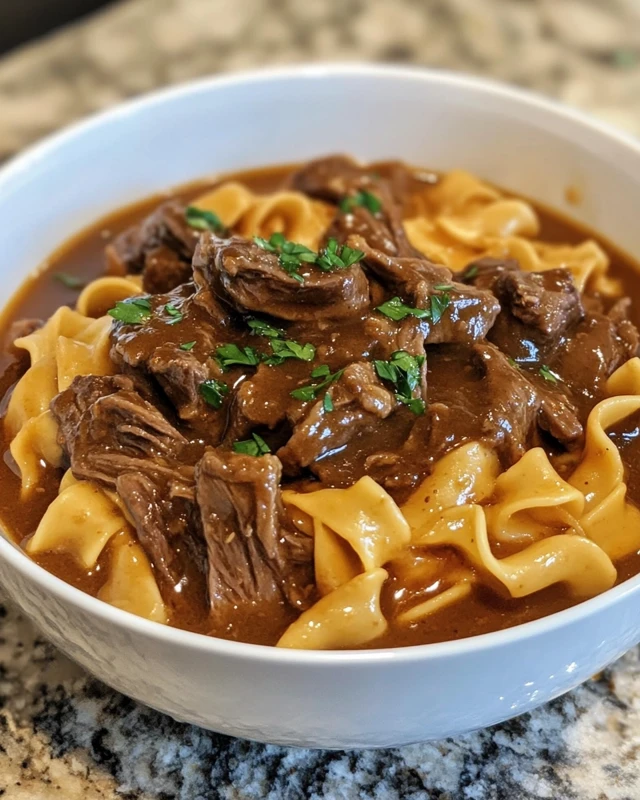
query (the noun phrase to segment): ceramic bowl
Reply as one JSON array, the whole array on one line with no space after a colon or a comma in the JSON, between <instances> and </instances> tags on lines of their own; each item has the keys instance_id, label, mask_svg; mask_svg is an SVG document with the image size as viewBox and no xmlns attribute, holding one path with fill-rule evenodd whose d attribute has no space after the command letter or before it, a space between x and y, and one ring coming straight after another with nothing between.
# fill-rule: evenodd
<instances>
[{"instance_id":1,"label":"ceramic bowl","mask_svg":"<svg viewBox=\"0 0 640 800\"><path fill-rule=\"evenodd\" d=\"M526 93L468 77L419 70L365 66L300 67L206 80L156 93L121 106L68 129L23 154L0 171L0 301L4 304L23 281L58 245L103 214L144 196L215 172L302 160L339 150L366 160L392 158L439 169L463 167L504 187L570 213L631 253L640 253L640 147L637 142L581 114ZM53 644L110 686L177 719L236 736L284 744L334 748L383 747L455 735L518 715L571 689L640 641L640 576L568 610L511 629L454 642L397 649L339 652L303 652L234 643L178 630L143 620L92 598L41 569L7 539L0 537L0 583ZM566 203L566 187L578 188L582 203L572 208Z\"/></svg>"}]
</instances>

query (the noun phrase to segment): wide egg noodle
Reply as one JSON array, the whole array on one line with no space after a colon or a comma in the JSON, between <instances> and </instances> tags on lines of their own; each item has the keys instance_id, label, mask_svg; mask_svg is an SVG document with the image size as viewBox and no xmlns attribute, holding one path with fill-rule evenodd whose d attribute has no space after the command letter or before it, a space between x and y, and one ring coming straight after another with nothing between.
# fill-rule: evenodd
<instances>
[{"instance_id":1,"label":"wide egg noodle","mask_svg":"<svg viewBox=\"0 0 640 800\"><path fill-rule=\"evenodd\" d=\"M163 601L149 561L143 549L126 530L111 539L110 550L109 577L98 593L98 598L114 606L150 620L166 624L168 620L167 610Z\"/></svg>"},{"instance_id":2,"label":"wide egg noodle","mask_svg":"<svg viewBox=\"0 0 640 800\"><path fill-rule=\"evenodd\" d=\"M358 575L318 601L289 626L276 645L284 648L325 650L362 646L382 636L388 630L388 624L380 609L380 592L388 574L383 568L377 568Z\"/></svg>"},{"instance_id":3,"label":"wide egg noodle","mask_svg":"<svg viewBox=\"0 0 640 800\"><path fill-rule=\"evenodd\" d=\"M81 292L76 303L76 310L81 314L87 317L97 318L106 315L109 309L113 308L117 302L142 293L142 276L128 275L126 276L107 276L98 278L90 282Z\"/></svg>"},{"instance_id":4,"label":"wide egg noodle","mask_svg":"<svg viewBox=\"0 0 640 800\"><path fill-rule=\"evenodd\" d=\"M264 195L255 194L236 182L228 182L194 199L192 204L201 209L214 212L225 225L245 237L259 236L268 239L274 232L281 232L289 240L317 250L321 240L334 214L334 210L330 205L310 198L301 192L291 191L280 191Z\"/></svg>"},{"instance_id":5,"label":"wide egg noodle","mask_svg":"<svg viewBox=\"0 0 640 800\"><path fill-rule=\"evenodd\" d=\"M406 219L404 225L411 243L433 261L444 264L454 270L460 270L473 260L486 256L517 260L524 271L537 272L564 267L569 270L579 291L583 291L589 281L595 290L608 296L618 296L622 289L620 281L608 276L609 257L597 243L590 239L576 245L548 243L537 240L540 227L535 209L527 201L505 197L502 193L463 170L455 170L448 173L433 187L426 190L425 213Z\"/></svg>"},{"instance_id":6,"label":"wide egg noodle","mask_svg":"<svg viewBox=\"0 0 640 800\"><path fill-rule=\"evenodd\" d=\"M128 526L119 510L96 484L88 481L76 481L60 492L48 507L27 547L27 552L31 555L47 552L66 553L75 559L84 567L88 569L94 567L110 538Z\"/></svg>"},{"instance_id":7,"label":"wide egg noodle","mask_svg":"<svg viewBox=\"0 0 640 800\"><path fill-rule=\"evenodd\" d=\"M371 570L384 564L409 543L411 535L409 525L391 496L370 477L366 476L347 489L325 489L308 493L289 491L283 492L283 501L300 509L325 525L350 545L360 560L364 570Z\"/></svg>"},{"instance_id":8,"label":"wide egg noodle","mask_svg":"<svg viewBox=\"0 0 640 800\"><path fill-rule=\"evenodd\" d=\"M321 596L328 594L350 580L362 571L362 563L355 552L348 542L335 533L320 520L314 519L314 568L316 585Z\"/></svg>"}]
</instances>

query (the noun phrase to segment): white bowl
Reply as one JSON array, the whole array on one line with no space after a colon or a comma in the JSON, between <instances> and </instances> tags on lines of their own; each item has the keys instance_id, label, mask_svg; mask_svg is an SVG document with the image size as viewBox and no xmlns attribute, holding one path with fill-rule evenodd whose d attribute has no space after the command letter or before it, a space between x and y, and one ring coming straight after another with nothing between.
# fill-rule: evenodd
<instances>
[{"instance_id":1,"label":"white bowl","mask_svg":"<svg viewBox=\"0 0 640 800\"><path fill-rule=\"evenodd\" d=\"M522 92L467 77L409 69L355 66L293 68L204 81L146 96L66 130L20 156L0 172L0 300L4 304L27 275L63 241L101 215L135 199L206 174L272 163L292 162L335 151L349 152L365 160L392 157L439 169L464 167L505 187L571 213L632 253L640 253L640 148L637 142L575 112ZM60 649L112 687L178 719L236 736L284 744L339 748L389 746L454 735L523 713L579 684L640 640L640 576L574 608L508 630L455 642L398 649L342 652L303 652L234 643L177 630L143 620L92 598L41 569L8 540L0 537L0 581L24 611ZM578 187L584 200L576 209L566 207L566 186Z\"/></svg>"}]
</instances>

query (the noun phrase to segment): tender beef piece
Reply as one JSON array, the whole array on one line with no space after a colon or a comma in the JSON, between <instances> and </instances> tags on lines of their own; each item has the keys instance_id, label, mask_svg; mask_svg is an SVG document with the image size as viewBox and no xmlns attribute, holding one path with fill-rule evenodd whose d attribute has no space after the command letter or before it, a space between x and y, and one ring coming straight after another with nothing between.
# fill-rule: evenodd
<instances>
[{"instance_id":1,"label":"tender beef piece","mask_svg":"<svg viewBox=\"0 0 640 800\"><path fill-rule=\"evenodd\" d=\"M579 293L568 270L564 269L555 269L538 273L506 270L496 277L492 290L499 300L503 309L525 325L538 331L545 337L556 337L566 331L585 316Z\"/></svg>"},{"instance_id":2,"label":"tender beef piece","mask_svg":"<svg viewBox=\"0 0 640 800\"><path fill-rule=\"evenodd\" d=\"M222 378L221 370L211 355L219 343L233 340L229 320L205 287L193 294L193 284L187 284L171 293L152 297L153 314L140 325L115 324L111 334L111 357L118 367L151 382L172 405L180 419L188 424L210 444L219 444L226 422L226 410L217 410L208 405L200 392L200 386L204 381ZM165 307L168 303L184 316L177 324L171 324L172 318L166 314ZM182 349L180 345L192 341L197 342L189 352Z\"/></svg>"},{"instance_id":3,"label":"tender beef piece","mask_svg":"<svg viewBox=\"0 0 640 800\"><path fill-rule=\"evenodd\" d=\"M312 539L287 527L280 497L281 464L275 456L253 457L220 450L208 450L196 466L196 494L208 555L208 583L212 617L222 619L235 606L255 603L266 604L284 594L293 607L302 610L310 605L313 590Z\"/></svg>"},{"instance_id":4,"label":"tender beef piece","mask_svg":"<svg viewBox=\"0 0 640 800\"><path fill-rule=\"evenodd\" d=\"M555 358L548 363L561 378L563 383L585 408L585 414L594 400L604 396L606 380L624 362L638 354L638 333L633 323L621 317L624 306L618 305L612 309L613 316L597 313L589 313L557 351Z\"/></svg>"},{"instance_id":5,"label":"tender beef piece","mask_svg":"<svg viewBox=\"0 0 640 800\"><path fill-rule=\"evenodd\" d=\"M278 255L264 250L253 242L239 238L221 239L210 233L204 233L195 254L193 264L195 270L203 275L215 294L227 300L239 311L252 311L266 313L281 319L297 320L339 319L360 314L369 304L368 282L361 267L357 264L347 269L326 273L314 268L302 267L304 282L300 283L285 272L279 262Z\"/></svg>"},{"instance_id":6,"label":"tender beef piece","mask_svg":"<svg viewBox=\"0 0 640 800\"><path fill-rule=\"evenodd\" d=\"M341 155L334 155L310 161L292 174L289 181L293 189L315 198L330 202L337 203L346 195L362 187L363 177L367 175L366 171L351 158Z\"/></svg>"},{"instance_id":7,"label":"tender beef piece","mask_svg":"<svg viewBox=\"0 0 640 800\"><path fill-rule=\"evenodd\" d=\"M93 480L109 488L115 488L117 477L128 471L143 472L151 476L162 476L166 479L177 479L182 454L188 442L168 421L158 409L134 391L132 381L124 376L108 377L85 376L75 378L70 387L55 397L50 407L59 425L58 441L68 455L72 472L77 479Z\"/></svg>"},{"instance_id":8,"label":"tender beef piece","mask_svg":"<svg viewBox=\"0 0 640 800\"><path fill-rule=\"evenodd\" d=\"M568 449L581 443L583 429L575 410L562 392L535 387L524 372L511 364L503 353L492 345L483 343L474 345L473 350L477 364L484 373L484 391L488 402L486 415L482 427L484 435L491 444L497 448L504 462L509 465L518 460L534 442L537 426L547 431Z\"/></svg>"},{"instance_id":9,"label":"tender beef piece","mask_svg":"<svg viewBox=\"0 0 640 800\"><path fill-rule=\"evenodd\" d=\"M359 237L351 237L349 245L361 249L365 254L364 263L367 269L373 271L377 278L400 296L408 305L420 308L430 308L431 295L448 296L449 302L439 321L435 323L425 319L421 323L425 332L425 342L429 344L444 343L467 343L485 338L493 325L500 310L500 305L491 292L455 282L449 269L432 263L423 257L417 258L394 258L371 248ZM450 287L443 289L436 287Z\"/></svg>"},{"instance_id":10,"label":"tender beef piece","mask_svg":"<svg viewBox=\"0 0 640 800\"><path fill-rule=\"evenodd\" d=\"M508 272L519 272L520 268L519 263L513 259L503 259L488 257L484 257L469 263L466 267L455 274L456 281L477 287L478 288L492 290L495 281L498 276Z\"/></svg>"},{"instance_id":11,"label":"tender beef piece","mask_svg":"<svg viewBox=\"0 0 640 800\"><path fill-rule=\"evenodd\" d=\"M128 229L114 239L105 250L108 271L115 274L139 273L143 271L143 286L146 291L153 293L166 292L187 281L191 276L191 261L200 232L187 224L185 214L185 207L181 202L171 200L162 204L140 223Z\"/></svg>"},{"instance_id":12,"label":"tender beef piece","mask_svg":"<svg viewBox=\"0 0 640 800\"><path fill-rule=\"evenodd\" d=\"M622 297L611 308L607 314L616 329L616 333L622 342L626 352L629 358L636 356L640 345L640 335L637 328L629 318L632 302L630 297Z\"/></svg>"},{"instance_id":13,"label":"tender beef piece","mask_svg":"<svg viewBox=\"0 0 640 800\"><path fill-rule=\"evenodd\" d=\"M176 553L169 543L166 514L161 505L160 493L155 483L146 474L130 472L116 478L116 491L123 502L134 524L138 539L152 563L155 570L169 587L179 583L179 576L172 567L175 561Z\"/></svg>"},{"instance_id":14,"label":"tender beef piece","mask_svg":"<svg viewBox=\"0 0 640 800\"><path fill-rule=\"evenodd\" d=\"M362 430L377 425L394 411L398 404L392 391L388 390L376 376L373 366L366 361L347 366L340 379L327 390L333 405L333 411L327 412L324 407L324 397L320 397L309 409L303 408L303 414L295 422L292 435L286 444L277 451L286 473L293 475L298 474L303 467L315 471L315 463L344 447Z\"/></svg>"}]
</instances>

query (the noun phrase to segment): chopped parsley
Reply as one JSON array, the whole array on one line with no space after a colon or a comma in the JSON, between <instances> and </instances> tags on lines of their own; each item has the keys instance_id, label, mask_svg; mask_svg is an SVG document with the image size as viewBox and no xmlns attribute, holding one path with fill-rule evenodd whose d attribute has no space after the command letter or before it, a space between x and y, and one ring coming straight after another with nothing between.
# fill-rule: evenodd
<instances>
[{"instance_id":1,"label":"chopped parsley","mask_svg":"<svg viewBox=\"0 0 640 800\"><path fill-rule=\"evenodd\" d=\"M282 364L286 359L293 358L309 362L314 360L316 349L311 343L301 344L292 340L283 340L275 338L270 340L270 345L274 355L264 357L263 360L266 365L271 366Z\"/></svg>"},{"instance_id":2,"label":"chopped parsley","mask_svg":"<svg viewBox=\"0 0 640 800\"><path fill-rule=\"evenodd\" d=\"M282 329L274 326L260 319L249 319L247 323L253 334L266 337L272 339L279 339L285 337L285 331Z\"/></svg>"},{"instance_id":3,"label":"chopped parsley","mask_svg":"<svg viewBox=\"0 0 640 800\"><path fill-rule=\"evenodd\" d=\"M268 454L272 451L262 437L255 433L252 433L252 439L233 442L233 449L235 453L243 454L257 457Z\"/></svg>"},{"instance_id":4,"label":"chopped parsley","mask_svg":"<svg viewBox=\"0 0 640 800\"><path fill-rule=\"evenodd\" d=\"M411 307L405 304L400 297L396 296L375 309L394 321L400 321L409 316L413 316L419 319L426 319L430 318L431 314L430 310Z\"/></svg>"},{"instance_id":5,"label":"chopped parsley","mask_svg":"<svg viewBox=\"0 0 640 800\"><path fill-rule=\"evenodd\" d=\"M545 379L545 380L555 384L562 379L555 373L546 365L542 365L539 370L540 376Z\"/></svg>"},{"instance_id":6,"label":"chopped parsley","mask_svg":"<svg viewBox=\"0 0 640 800\"><path fill-rule=\"evenodd\" d=\"M393 384L396 390L395 395L397 400L408 406L413 413L417 415L423 414L425 410L424 400L413 396L414 391L419 387L421 378L420 372L426 357L422 355L418 356L413 356L403 350L394 352L388 361L376 360L374 366L379 377Z\"/></svg>"},{"instance_id":7,"label":"chopped parsley","mask_svg":"<svg viewBox=\"0 0 640 800\"><path fill-rule=\"evenodd\" d=\"M187 342L179 345L180 349L187 352L192 350L196 343L195 339L194 341Z\"/></svg>"},{"instance_id":8,"label":"chopped parsley","mask_svg":"<svg viewBox=\"0 0 640 800\"><path fill-rule=\"evenodd\" d=\"M199 392L206 402L210 406L217 410L221 407L225 396L229 391L228 385L215 379L211 379L201 383L199 386Z\"/></svg>"},{"instance_id":9,"label":"chopped parsley","mask_svg":"<svg viewBox=\"0 0 640 800\"><path fill-rule=\"evenodd\" d=\"M331 373L328 365L321 365L313 370L311 374L311 378L317 378L324 377L323 381L307 385L293 390L289 393L293 398L305 402L309 402L317 398L319 394L325 390L342 376L344 369L341 369L334 373Z\"/></svg>"},{"instance_id":10,"label":"chopped parsley","mask_svg":"<svg viewBox=\"0 0 640 800\"><path fill-rule=\"evenodd\" d=\"M346 269L361 260L364 256L364 252L357 249L351 248L346 245L339 245L337 239L331 237L317 258L316 264L322 271L331 271L335 269Z\"/></svg>"},{"instance_id":11,"label":"chopped parsley","mask_svg":"<svg viewBox=\"0 0 640 800\"><path fill-rule=\"evenodd\" d=\"M471 265L463 274L463 280L470 280L474 278L478 275L479 269L477 265Z\"/></svg>"},{"instance_id":12,"label":"chopped parsley","mask_svg":"<svg viewBox=\"0 0 640 800\"><path fill-rule=\"evenodd\" d=\"M258 246L267 251L279 254L279 263L288 275L301 283L304 282L304 277L300 275L299 270L303 263L315 263L317 257L316 253L304 245L287 240L282 232L274 232L268 240L254 235L254 241Z\"/></svg>"},{"instance_id":13,"label":"chopped parsley","mask_svg":"<svg viewBox=\"0 0 640 800\"><path fill-rule=\"evenodd\" d=\"M83 278L66 272L56 272L53 277L67 288L75 290L79 290L85 287L87 283Z\"/></svg>"},{"instance_id":14,"label":"chopped parsley","mask_svg":"<svg viewBox=\"0 0 640 800\"><path fill-rule=\"evenodd\" d=\"M334 410L334 406L333 401L331 395L326 391L323 400L323 407L326 412L331 412Z\"/></svg>"},{"instance_id":15,"label":"chopped parsley","mask_svg":"<svg viewBox=\"0 0 640 800\"><path fill-rule=\"evenodd\" d=\"M513 358L509 357L507 359L509 364L514 368L516 369L520 369L520 366Z\"/></svg>"},{"instance_id":16,"label":"chopped parsley","mask_svg":"<svg viewBox=\"0 0 640 800\"><path fill-rule=\"evenodd\" d=\"M254 348L249 346L242 348L235 344L226 344L218 347L215 355L215 359L224 371L235 365L254 366L258 364L260 359L258 353Z\"/></svg>"},{"instance_id":17,"label":"chopped parsley","mask_svg":"<svg viewBox=\"0 0 640 800\"><path fill-rule=\"evenodd\" d=\"M372 215L380 212L382 208L382 204L379 198L373 194L364 190L360 190L354 195L344 197L340 203L340 210L346 213L351 212L355 207L360 206L366 208Z\"/></svg>"},{"instance_id":18,"label":"chopped parsley","mask_svg":"<svg viewBox=\"0 0 640 800\"><path fill-rule=\"evenodd\" d=\"M451 301L450 295L446 292L442 292L442 294L432 295L430 297L430 310L431 320L435 325L440 321L444 313L449 306Z\"/></svg>"},{"instance_id":19,"label":"chopped parsley","mask_svg":"<svg viewBox=\"0 0 640 800\"><path fill-rule=\"evenodd\" d=\"M409 316L413 316L419 319L429 319L436 325L441 319L444 313L449 306L451 301L450 295L445 290L440 294L432 294L429 299L430 305L428 309L412 307L404 303L400 297L394 297L377 307L376 310L394 321L400 321ZM440 284L434 287L436 290L443 290L446 288L453 288L450 285Z\"/></svg>"},{"instance_id":20,"label":"chopped parsley","mask_svg":"<svg viewBox=\"0 0 640 800\"><path fill-rule=\"evenodd\" d=\"M226 234L226 229L218 215L211 211L202 209L192 205L186 208L185 217L189 226L198 230L208 230L221 235Z\"/></svg>"},{"instance_id":21,"label":"chopped parsley","mask_svg":"<svg viewBox=\"0 0 640 800\"><path fill-rule=\"evenodd\" d=\"M108 314L117 321L127 324L140 324L149 319L152 313L151 304L148 298L142 297L138 298L131 298L124 301L117 301L115 307L109 310Z\"/></svg>"},{"instance_id":22,"label":"chopped parsley","mask_svg":"<svg viewBox=\"0 0 640 800\"><path fill-rule=\"evenodd\" d=\"M165 312L172 318L167 324L173 325L181 321L184 317L181 311L171 304L166 304L164 307Z\"/></svg>"}]
</instances>

